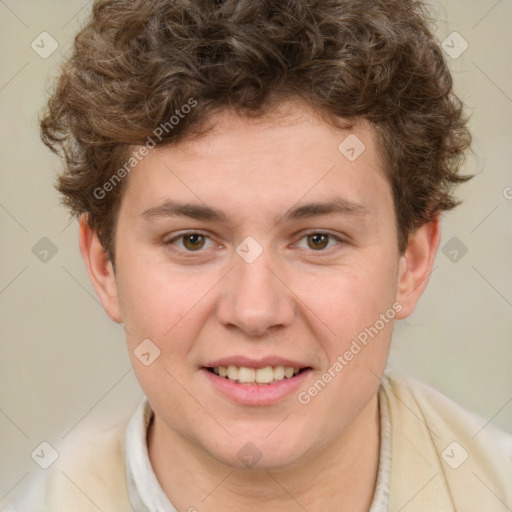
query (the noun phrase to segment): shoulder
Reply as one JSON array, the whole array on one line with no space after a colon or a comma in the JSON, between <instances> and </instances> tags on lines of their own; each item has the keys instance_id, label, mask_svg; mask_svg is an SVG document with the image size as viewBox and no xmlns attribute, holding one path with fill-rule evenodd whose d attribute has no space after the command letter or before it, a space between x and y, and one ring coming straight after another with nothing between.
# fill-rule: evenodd
<instances>
[{"instance_id":1,"label":"shoulder","mask_svg":"<svg viewBox=\"0 0 512 512\"><path fill-rule=\"evenodd\" d=\"M101 510L116 511L132 510L129 500L125 472L125 451L124 444L126 428L125 421L106 431L91 429L75 434L57 447L58 457L51 467L38 473L32 477L28 490L21 500L5 509L0 508L0 512L63 512L71 510L85 512Z\"/></svg>"},{"instance_id":2,"label":"shoulder","mask_svg":"<svg viewBox=\"0 0 512 512\"><path fill-rule=\"evenodd\" d=\"M388 406L392 433L392 484L403 493L418 485L418 489L429 482L425 497L432 488L432 494L439 503L449 502L457 510L465 511L476 505L494 506L497 511L505 503L512 506L512 435L497 428L488 421L468 411L431 387L414 379L400 376L395 373L387 373L382 381L381 394Z\"/></svg>"},{"instance_id":3,"label":"shoulder","mask_svg":"<svg viewBox=\"0 0 512 512\"><path fill-rule=\"evenodd\" d=\"M467 410L435 389L413 378L400 376L394 373L388 373L385 380L391 393L397 399L402 401L404 406L409 406L421 413L423 419L432 430L432 437L436 439L436 432L440 431L438 435L444 435L449 433L462 440L468 440L470 445L485 445L487 449L492 448L497 448L502 457L508 462L512 464L512 435L494 426L487 420Z\"/></svg>"}]
</instances>

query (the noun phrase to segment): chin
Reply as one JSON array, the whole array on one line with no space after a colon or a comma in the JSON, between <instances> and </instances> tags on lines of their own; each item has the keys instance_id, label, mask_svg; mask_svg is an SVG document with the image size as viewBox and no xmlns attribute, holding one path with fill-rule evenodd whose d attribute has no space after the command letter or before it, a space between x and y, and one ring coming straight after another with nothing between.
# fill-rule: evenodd
<instances>
[{"instance_id":1,"label":"chin","mask_svg":"<svg viewBox=\"0 0 512 512\"><path fill-rule=\"evenodd\" d=\"M302 437L302 442L295 440L285 433L280 435L276 433L268 435L273 429L267 429L264 435L260 433L252 435L248 434L231 439L228 447L225 443L220 443L215 446L204 447L218 462L238 470L269 471L284 470L294 465L304 456L307 448ZM272 428L276 428L275 423Z\"/></svg>"}]
</instances>

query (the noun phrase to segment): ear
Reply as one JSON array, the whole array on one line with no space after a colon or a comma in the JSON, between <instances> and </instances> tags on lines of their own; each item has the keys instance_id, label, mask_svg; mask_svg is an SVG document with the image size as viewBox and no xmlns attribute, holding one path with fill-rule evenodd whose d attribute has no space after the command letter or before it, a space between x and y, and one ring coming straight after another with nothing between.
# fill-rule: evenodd
<instances>
[{"instance_id":1,"label":"ear","mask_svg":"<svg viewBox=\"0 0 512 512\"><path fill-rule=\"evenodd\" d=\"M119 305L117 285L114 270L111 262L96 233L89 225L86 214L81 214L79 221L79 242L80 250L86 266L90 279L98 297L107 315L114 321L118 323L122 322L122 318Z\"/></svg>"},{"instance_id":2,"label":"ear","mask_svg":"<svg viewBox=\"0 0 512 512\"><path fill-rule=\"evenodd\" d=\"M429 279L439 244L440 238L440 215L438 213L433 220L423 225L410 235L407 247L404 253L400 258L399 267L399 273L397 291L397 300L402 306L402 310L397 314L396 318L403 319L412 314L420 297L425 289Z\"/></svg>"}]
</instances>

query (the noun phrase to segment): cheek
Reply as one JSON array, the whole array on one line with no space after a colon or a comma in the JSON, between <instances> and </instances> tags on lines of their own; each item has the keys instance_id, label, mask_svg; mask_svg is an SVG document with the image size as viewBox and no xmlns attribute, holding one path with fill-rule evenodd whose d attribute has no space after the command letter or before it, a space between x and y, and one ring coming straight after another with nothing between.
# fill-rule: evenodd
<instances>
[{"instance_id":1,"label":"cheek","mask_svg":"<svg viewBox=\"0 0 512 512\"><path fill-rule=\"evenodd\" d=\"M307 401L315 411L315 417L339 418L332 422L333 435L339 431L341 423L356 416L374 395L379 385L379 378L386 365L396 312L394 308L396 285L394 278L398 262L394 263L392 258L369 259L364 264L361 258L358 264L348 265L328 275L306 280L302 278L302 285L298 293L308 307L304 309L317 338L326 358L311 387L302 389L301 399ZM314 288L318 293L311 293Z\"/></svg>"},{"instance_id":2,"label":"cheek","mask_svg":"<svg viewBox=\"0 0 512 512\"><path fill-rule=\"evenodd\" d=\"M381 315L392 309L396 294L396 283L394 278L397 263L388 258L369 258L366 262L361 258L358 262L331 270L327 273L312 275L302 274L296 277L293 288L304 305L303 314L310 319L310 324L315 325L318 338L323 339L330 357L334 357L362 332L376 323ZM382 336L389 335L393 322L386 322L384 327L380 329ZM388 317L394 316L394 311L391 312ZM382 327L380 321L377 327Z\"/></svg>"},{"instance_id":3,"label":"cheek","mask_svg":"<svg viewBox=\"0 0 512 512\"><path fill-rule=\"evenodd\" d=\"M202 322L199 318L204 308L203 302L199 300L204 293L199 280L195 281L197 287L189 287L190 279L150 267L144 267L152 270L142 272L136 262L132 261L131 265L126 265L120 275L119 291L126 331L126 338L129 354L137 379L147 396L157 405L162 394L175 410L180 411L183 398L183 388L178 384L185 380L190 369L187 357L193 346ZM145 353L151 354L144 360Z\"/></svg>"},{"instance_id":4,"label":"cheek","mask_svg":"<svg viewBox=\"0 0 512 512\"><path fill-rule=\"evenodd\" d=\"M153 340L162 350L162 355L172 354L176 356L185 351L207 317L208 293L214 286L217 279L211 272L198 275L185 274L174 271L167 266L151 265L133 258L120 264L118 285L119 299L127 333L128 342L132 348L146 338ZM171 344L173 351L166 350Z\"/></svg>"}]
</instances>

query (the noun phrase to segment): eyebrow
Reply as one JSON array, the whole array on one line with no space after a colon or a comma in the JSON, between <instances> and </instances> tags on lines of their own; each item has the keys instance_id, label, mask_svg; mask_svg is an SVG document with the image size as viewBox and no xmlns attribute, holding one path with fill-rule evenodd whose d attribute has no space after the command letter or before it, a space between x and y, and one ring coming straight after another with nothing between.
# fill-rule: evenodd
<instances>
[{"instance_id":1,"label":"eyebrow","mask_svg":"<svg viewBox=\"0 0 512 512\"><path fill-rule=\"evenodd\" d=\"M340 197L336 197L324 202L314 202L305 204L291 208L283 215L274 220L276 222L298 220L323 215L342 214L354 217L366 217L370 214L370 210L362 204ZM171 200L167 200L159 205L147 209L141 213L142 217L149 221L155 218L164 217L187 217L199 220L203 220L216 221L224 223L228 223L229 219L226 213L221 210L203 204L187 203Z\"/></svg>"}]
</instances>

